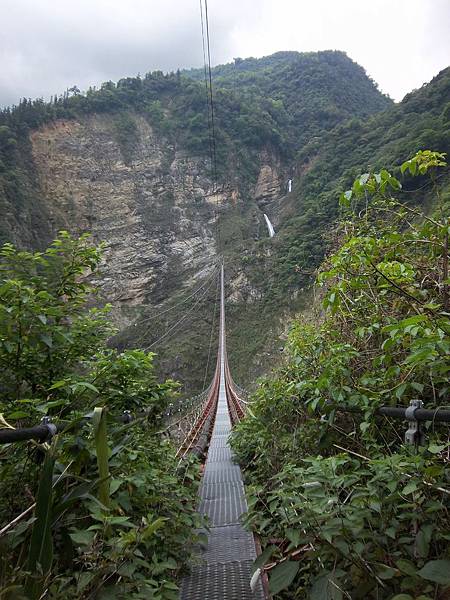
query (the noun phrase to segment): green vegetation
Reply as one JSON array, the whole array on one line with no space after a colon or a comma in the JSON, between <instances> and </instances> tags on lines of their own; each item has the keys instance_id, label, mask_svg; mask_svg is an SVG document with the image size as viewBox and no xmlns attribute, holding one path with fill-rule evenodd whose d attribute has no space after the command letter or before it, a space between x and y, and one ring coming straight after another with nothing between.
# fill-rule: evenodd
<instances>
[{"instance_id":1,"label":"green vegetation","mask_svg":"<svg viewBox=\"0 0 450 600\"><path fill-rule=\"evenodd\" d=\"M313 319L294 322L285 353L289 355L275 378L265 380L256 393L252 413L237 429L233 444L251 485L249 523L260 535L265 547L260 563L271 563L271 590L280 598L363 598L407 600L440 598L449 582L448 442L437 423L428 428L425 448L404 447L399 424L376 416L377 407L421 398L428 408L445 404L448 393L449 316L448 241L449 178L442 153L449 152L449 68L397 105L381 94L360 67L340 52L285 53L259 59L240 60L213 69L219 186L239 192L236 204L220 211L221 245L229 278L238 281L227 315L229 359L237 382L247 384L279 354L276 336L288 315L303 309L318 269L323 307ZM149 307L124 307L130 326L114 335L105 309L91 308L92 294L84 276L97 268L101 255L84 237L76 241L64 233L45 251L24 252L7 242L0 252L0 407L4 426L35 424L44 414L66 423L66 430L48 444L16 444L0 449L1 524L12 524L0 538L0 584L4 598L62 598L177 598L176 584L194 542L196 485L193 465L178 469L172 445L162 436L163 417L178 388L173 381L156 379L155 366L182 379L186 389L198 391L210 379L217 340L213 311L217 294L215 283L185 303L187 274L167 263L167 271L179 274L156 283ZM159 71L106 84L82 94L75 88L49 102L25 100L0 114L0 242L18 240L21 247L43 248L55 225L46 210L32 155L31 135L37 127L73 118L84 124L95 113L106 115L125 164L132 165L140 142L139 118L145 118L167 147L160 173L164 181L176 152L200 174L204 190L211 186L210 137L202 70L165 74ZM272 240L260 235L261 212L252 195L262 164L276 166L280 180L294 177L294 191L270 203L278 234ZM160 193L161 210L152 210L136 188L138 214L150 240L180 233L173 191ZM212 208L192 191L192 215L208 223ZM146 411L145 419L120 425L114 417L129 408ZM334 199L362 172L349 191L342 196L340 208ZM166 335L185 311L190 317ZM156 344L158 355L130 348L147 348ZM416 156L401 166L398 156ZM165 312L169 302L182 310Z\"/></svg>"},{"instance_id":2,"label":"green vegetation","mask_svg":"<svg viewBox=\"0 0 450 600\"><path fill-rule=\"evenodd\" d=\"M266 116L261 123L262 113L253 112L253 118L259 129L272 118L273 126L280 128L281 132L273 132L276 137L281 135L283 143L298 149L314 136L334 128L338 123L355 116L363 117L387 109L392 105L392 101L377 90L376 83L368 78L363 68L352 61L345 53L338 51L322 51L306 53L281 52L262 58L235 59L233 63L215 67L212 72L213 82L220 95L224 89L234 94L246 105L263 110ZM201 80L203 76L203 69L185 71L188 76ZM219 113L222 109L222 95L217 98Z\"/></svg>"},{"instance_id":3,"label":"green vegetation","mask_svg":"<svg viewBox=\"0 0 450 600\"><path fill-rule=\"evenodd\" d=\"M322 288L322 308L314 323L299 319L294 322L287 345L288 357L274 378L264 380L252 399L251 414L237 426L232 444L246 475L250 496L247 524L261 536L264 552L258 561L259 567L267 563L271 588L277 598L319 599L364 598L402 600L444 598L450 586L450 526L449 505L448 432L444 424L428 423L425 446L410 446L403 444L404 424L375 414L380 405L408 405L411 399L421 399L427 409L445 405L449 391L450 330L449 325L449 211L436 184L445 164L443 153L421 151L399 169L410 178L429 178L436 197L432 214L398 200L401 182L386 170L368 172L357 178L349 191L341 195L342 218L335 234L335 251L323 262L317 282Z\"/></svg>"},{"instance_id":4,"label":"green vegetation","mask_svg":"<svg viewBox=\"0 0 450 600\"><path fill-rule=\"evenodd\" d=\"M260 59L239 59L213 69L219 188L239 191L239 200L221 213L222 245L228 273L245 282L251 293L233 303L228 322L231 363L241 384L249 385L274 359L274 353L265 347L282 327L285 317L301 308L324 256L335 243L332 233L339 211L334 200L338 191L349 186L358 173L387 166L398 177L398 156L407 156L429 146L448 153L450 69L443 70L434 80L396 105L379 91L363 70L342 52L327 51L315 53L282 52ZM210 140L202 69L167 74L157 71L138 77L105 83L82 94L75 88L49 102L22 100L17 107L0 112L0 208L5 217L0 224L0 241L15 241L19 247L41 247L51 239L52 219L48 214L32 161L30 135L36 127L62 119L76 119L84 124L91 115L101 112L110 123L111 134L120 147L124 162L132 165L139 140L139 118L145 117L166 148L161 169L162 178L170 178L170 166L174 157L186 156L185 169L199 174L199 184L206 190L211 187ZM201 340L208 339L213 298L208 297L195 319L195 333L188 320L180 336L170 337L157 349L164 372L186 381L186 391L197 391L203 382L203 365L207 358L207 347ZM168 197L164 210L152 210L139 186L133 186L140 217L150 239L168 231L179 236L178 215ZM293 177L293 193L283 194L266 209L253 201L254 186L263 163L275 166L282 183ZM185 272L171 280L164 276L148 300L151 307L123 308L128 316L149 318L156 304L162 309L187 290L186 280L196 274ZM146 347L164 333L165 322L150 321L145 340L137 326L126 327L115 340L120 348ZM434 199L424 178L405 177L399 198L407 204L429 210ZM211 219L211 211L200 194L198 202L192 197L192 215L201 220ZM276 225L277 235L269 241L261 228L262 210L266 210ZM266 336L252 315L262 314L274 329ZM437 180L444 198L449 194L449 177L446 173ZM246 352L241 340L246 339L254 352Z\"/></svg>"},{"instance_id":5,"label":"green vegetation","mask_svg":"<svg viewBox=\"0 0 450 600\"><path fill-rule=\"evenodd\" d=\"M261 60L250 59L239 64L237 80L234 65L217 67L213 72L215 82L217 173L221 182L237 181L244 197L248 196L259 172L260 154L268 150L288 163L292 161L295 150L311 139L350 117L362 117L390 106L391 102L378 91L361 68L340 52L282 53ZM141 115L169 142L193 157L203 159L211 176L210 137L204 84L197 71L165 74L156 70L142 77L124 78L115 83L106 81L99 89L91 88L83 95L75 87L50 101L22 99L17 106L0 111L0 203L8 214L8 219L0 230L0 239L11 242L11 229L20 227L21 208L33 213L36 197L41 195L38 181L32 176L34 167L28 134L38 127L62 119L84 119L94 113L112 115L114 136L119 144L125 162L131 163L137 134L133 113ZM37 246L48 240L49 230L44 228L45 216L34 215L32 226L39 231L31 245Z\"/></svg>"},{"instance_id":6,"label":"green vegetation","mask_svg":"<svg viewBox=\"0 0 450 600\"><path fill-rule=\"evenodd\" d=\"M114 135L119 146L125 163L127 164L131 164L134 153L135 146L139 139L139 136L135 120L126 112L122 112L116 116L113 123L114 127Z\"/></svg>"},{"instance_id":7,"label":"green vegetation","mask_svg":"<svg viewBox=\"0 0 450 600\"><path fill-rule=\"evenodd\" d=\"M107 319L108 308L88 308L93 290L85 278L98 267L101 251L90 244L86 236L74 240L64 231L46 251L32 253L18 250L8 243L0 250L0 364L3 373L0 391L0 419L2 427L34 425L44 415L52 416L65 430L46 443L19 443L2 446L0 450L0 529L10 524L0 535L0 594L4 599L36 598L131 598L178 599L177 580L189 557L189 550L196 541L192 531L201 524L194 510L197 493L194 465L187 462L178 467L174 448L163 435L165 414L178 386L170 379L159 384L154 373L153 354L135 350L121 352L107 348L106 341L113 331ZM146 413L127 425L117 421L124 409Z\"/></svg>"},{"instance_id":8,"label":"green vegetation","mask_svg":"<svg viewBox=\"0 0 450 600\"><path fill-rule=\"evenodd\" d=\"M281 210L281 224L273 241L273 258L266 263L266 281L282 296L288 292L310 284L316 271L333 241L330 237L330 231L338 216L335 198L343 188L349 186L358 173L387 167L392 169L395 175L400 176L400 165L398 157L411 155L428 147L434 147L443 152L450 152L450 128L448 102L450 90L450 68L443 71L426 86L406 96L402 102L384 111L365 119L353 118L338 125L331 131L315 137L297 152L293 192L284 201ZM409 205L428 203L434 199L430 182L423 177L405 177L399 198ZM444 200L450 198L449 175L445 173L440 175L439 183Z\"/></svg>"}]
</instances>

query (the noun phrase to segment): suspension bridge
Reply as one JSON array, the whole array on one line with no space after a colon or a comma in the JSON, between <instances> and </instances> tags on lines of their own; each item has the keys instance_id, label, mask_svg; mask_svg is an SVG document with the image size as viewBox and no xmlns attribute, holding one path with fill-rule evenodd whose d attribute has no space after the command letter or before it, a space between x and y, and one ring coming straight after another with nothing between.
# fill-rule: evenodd
<instances>
[{"instance_id":1,"label":"suspension bridge","mask_svg":"<svg viewBox=\"0 0 450 600\"><path fill-rule=\"evenodd\" d=\"M216 368L202 412L197 418L179 451L180 458L198 446L199 439L202 446L207 445L207 454L200 491L199 512L208 518L210 529L206 532L207 540L206 548L199 553L190 573L182 582L180 600L257 600L265 598L261 581L257 582L253 592L250 586L253 562L256 557L255 541L252 534L243 529L240 518L246 511L245 493L240 468L234 463L229 441L232 425L245 414L245 405L231 376L228 362L226 345L224 277L224 268L222 264L220 272L220 306L219 339Z\"/></svg>"}]
</instances>

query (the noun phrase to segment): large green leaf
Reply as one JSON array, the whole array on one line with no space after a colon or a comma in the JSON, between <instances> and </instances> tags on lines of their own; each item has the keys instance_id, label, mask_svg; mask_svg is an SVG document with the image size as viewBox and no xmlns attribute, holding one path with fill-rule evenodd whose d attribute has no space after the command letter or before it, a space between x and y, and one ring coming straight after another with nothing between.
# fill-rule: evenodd
<instances>
[{"instance_id":1,"label":"large green leaf","mask_svg":"<svg viewBox=\"0 0 450 600\"><path fill-rule=\"evenodd\" d=\"M317 578L314 583L310 591L310 595L309 596L310 600L342 600L342 593L338 587L332 583L336 580L334 574L329 572L326 572Z\"/></svg>"},{"instance_id":2,"label":"large green leaf","mask_svg":"<svg viewBox=\"0 0 450 600\"><path fill-rule=\"evenodd\" d=\"M253 564L253 569L252 567L253 572L257 569L263 567L268 561L276 549L276 546L272 545L266 547L262 553L257 557Z\"/></svg>"},{"instance_id":3,"label":"large green leaf","mask_svg":"<svg viewBox=\"0 0 450 600\"><path fill-rule=\"evenodd\" d=\"M31 574L26 584L26 591L30 599L38 599L41 595L45 576L50 571L53 559L53 546L51 534L52 490L52 480L55 462L55 458L52 450L49 450L46 455L42 469L36 501L35 520L32 532L28 557L28 569Z\"/></svg>"},{"instance_id":4,"label":"large green leaf","mask_svg":"<svg viewBox=\"0 0 450 600\"><path fill-rule=\"evenodd\" d=\"M105 507L109 507L110 497L110 477L108 461L109 459L109 450L107 437L106 416L106 409L99 407L95 407L93 415L93 421L99 478L100 480L98 497L100 501Z\"/></svg>"},{"instance_id":5,"label":"large green leaf","mask_svg":"<svg viewBox=\"0 0 450 600\"><path fill-rule=\"evenodd\" d=\"M450 584L450 560L441 559L443 560L438 560L428 561L423 568L419 570L417 574L424 579L429 580L442 585L446 585Z\"/></svg>"},{"instance_id":6,"label":"large green leaf","mask_svg":"<svg viewBox=\"0 0 450 600\"><path fill-rule=\"evenodd\" d=\"M271 594L276 594L290 585L294 579L299 569L299 562L290 561L286 561L276 566L271 573L269 584Z\"/></svg>"}]
</instances>

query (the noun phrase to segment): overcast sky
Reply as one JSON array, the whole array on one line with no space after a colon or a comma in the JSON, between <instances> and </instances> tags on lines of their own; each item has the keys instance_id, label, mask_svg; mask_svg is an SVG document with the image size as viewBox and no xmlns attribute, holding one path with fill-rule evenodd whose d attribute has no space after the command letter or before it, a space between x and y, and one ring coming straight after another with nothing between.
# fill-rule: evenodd
<instances>
[{"instance_id":1,"label":"overcast sky","mask_svg":"<svg viewBox=\"0 0 450 600\"><path fill-rule=\"evenodd\" d=\"M2 23L0 39L0 105L14 104L22 97L49 97L74 85L84 90L89 86L157 69L166 70L202 65L199 0L0 0ZM209 0L209 16L213 64L228 62L234 57L263 56L281 50L309 51L331 49L343 50L366 70L393 99L400 100L406 93L428 81L450 63L450 0Z\"/></svg>"}]
</instances>

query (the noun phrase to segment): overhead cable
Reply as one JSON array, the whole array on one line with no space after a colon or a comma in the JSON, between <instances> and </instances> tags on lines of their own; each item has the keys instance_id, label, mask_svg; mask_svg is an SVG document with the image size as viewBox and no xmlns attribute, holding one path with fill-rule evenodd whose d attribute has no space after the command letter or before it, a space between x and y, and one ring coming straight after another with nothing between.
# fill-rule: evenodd
<instances>
[{"instance_id":1,"label":"overhead cable","mask_svg":"<svg viewBox=\"0 0 450 600\"><path fill-rule=\"evenodd\" d=\"M186 312L182 317L178 320L161 336L156 340L143 349L147 351L160 342L167 338L168 335L177 328L181 324L206 296L214 280L214 278L209 285L203 293L192 306Z\"/></svg>"}]
</instances>

